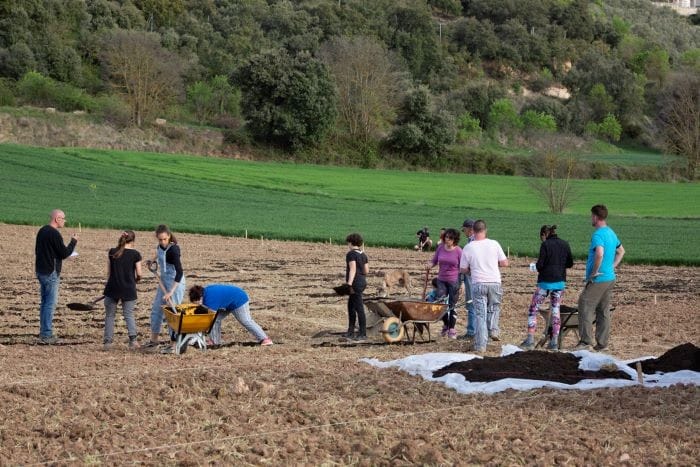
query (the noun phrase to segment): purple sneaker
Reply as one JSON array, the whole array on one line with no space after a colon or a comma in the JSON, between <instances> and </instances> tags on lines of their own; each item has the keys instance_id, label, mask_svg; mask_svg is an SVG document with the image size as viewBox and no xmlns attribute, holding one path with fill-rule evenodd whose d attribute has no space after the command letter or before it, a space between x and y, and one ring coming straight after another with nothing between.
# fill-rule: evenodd
<instances>
[{"instance_id":1,"label":"purple sneaker","mask_svg":"<svg viewBox=\"0 0 700 467\"><path fill-rule=\"evenodd\" d=\"M457 339L457 333L455 329L449 329L447 335L448 338L453 339Z\"/></svg>"},{"instance_id":2,"label":"purple sneaker","mask_svg":"<svg viewBox=\"0 0 700 467\"><path fill-rule=\"evenodd\" d=\"M448 335L449 329L445 326L444 325L440 333L441 338L442 337L446 337Z\"/></svg>"}]
</instances>

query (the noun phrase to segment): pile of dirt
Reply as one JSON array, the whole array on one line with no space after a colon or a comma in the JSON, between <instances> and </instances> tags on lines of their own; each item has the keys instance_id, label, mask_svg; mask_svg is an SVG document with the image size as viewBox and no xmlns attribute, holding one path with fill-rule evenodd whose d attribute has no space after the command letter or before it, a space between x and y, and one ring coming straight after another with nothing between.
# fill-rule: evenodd
<instances>
[{"instance_id":1,"label":"pile of dirt","mask_svg":"<svg viewBox=\"0 0 700 467\"><path fill-rule=\"evenodd\" d=\"M643 373L648 374L672 372L684 370L688 370L700 372L700 348L691 343L685 343L669 350L659 358L640 361ZM637 362L633 362L628 365L635 369Z\"/></svg>"},{"instance_id":2,"label":"pile of dirt","mask_svg":"<svg viewBox=\"0 0 700 467\"><path fill-rule=\"evenodd\" d=\"M629 375L619 370L602 369L597 371L586 371L579 369L580 358L570 353L554 353L542 351L529 351L525 352L519 352L503 357L488 357L461 362L455 362L434 372L432 377L440 377L450 373L457 373L463 375L469 382L489 382L507 378L513 378L552 381L567 384L575 384L585 379L605 379L609 378L626 379L632 379Z\"/></svg>"}]
</instances>

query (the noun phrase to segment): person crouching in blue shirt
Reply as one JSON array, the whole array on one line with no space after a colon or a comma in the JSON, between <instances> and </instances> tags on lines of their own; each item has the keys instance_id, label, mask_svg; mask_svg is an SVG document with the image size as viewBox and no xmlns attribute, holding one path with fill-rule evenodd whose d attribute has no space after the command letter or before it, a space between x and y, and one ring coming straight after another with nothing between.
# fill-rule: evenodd
<instances>
[{"instance_id":1,"label":"person crouching in blue shirt","mask_svg":"<svg viewBox=\"0 0 700 467\"><path fill-rule=\"evenodd\" d=\"M199 303L212 310L220 312L209 335L213 344L218 346L221 342L221 324L223 319L231 313L241 325L256 338L260 345L265 346L273 345L273 341L269 338L263 330L251 317L249 305L249 298L246 292L237 286L225 284L214 284L203 287L197 284L189 289L189 298L192 303Z\"/></svg>"}]
</instances>

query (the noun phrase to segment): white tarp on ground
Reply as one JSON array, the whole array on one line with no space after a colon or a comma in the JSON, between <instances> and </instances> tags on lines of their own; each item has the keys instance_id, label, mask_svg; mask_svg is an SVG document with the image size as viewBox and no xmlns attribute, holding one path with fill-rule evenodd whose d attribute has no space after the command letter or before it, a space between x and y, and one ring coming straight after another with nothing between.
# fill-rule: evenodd
<instances>
[{"instance_id":1,"label":"white tarp on ground","mask_svg":"<svg viewBox=\"0 0 700 467\"><path fill-rule=\"evenodd\" d=\"M411 374L420 376L427 380L440 382L460 393L497 393L508 389L525 390L547 387L562 389L576 389L583 390L610 387L624 387L638 385L637 372L626 364L636 361L655 357L641 357L629 360L618 360L609 355L582 350L571 353L580 358L579 369L597 371L604 365L614 364L622 371L630 375L633 380L609 379L583 380L573 385L549 381L508 378L491 382L469 382L461 374L451 373L438 378L432 378L433 372L454 362L466 361L480 357L472 354L456 353L432 353L410 356L402 359L384 362L369 357L359 360L379 368L398 368ZM662 374L644 375L644 387L666 387L676 384L685 384L700 385L700 373L687 370ZM513 345L504 345L501 356L505 356L522 350Z\"/></svg>"}]
</instances>

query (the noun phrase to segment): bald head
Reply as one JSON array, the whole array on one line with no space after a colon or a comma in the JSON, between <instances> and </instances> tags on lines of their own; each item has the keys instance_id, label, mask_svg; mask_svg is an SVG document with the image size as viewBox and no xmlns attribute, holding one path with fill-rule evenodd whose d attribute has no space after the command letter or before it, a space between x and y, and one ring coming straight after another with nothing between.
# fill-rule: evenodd
<instances>
[{"instance_id":1,"label":"bald head","mask_svg":"<svg viewBox=\"0 0 700 467\"><path fill-rule=\"evenodd\" d=\"M50 225L56 228L62 228L65 224L65 215L63 211L59 209L53 209L50 214Z\"/></svg>"}]
</instances>

